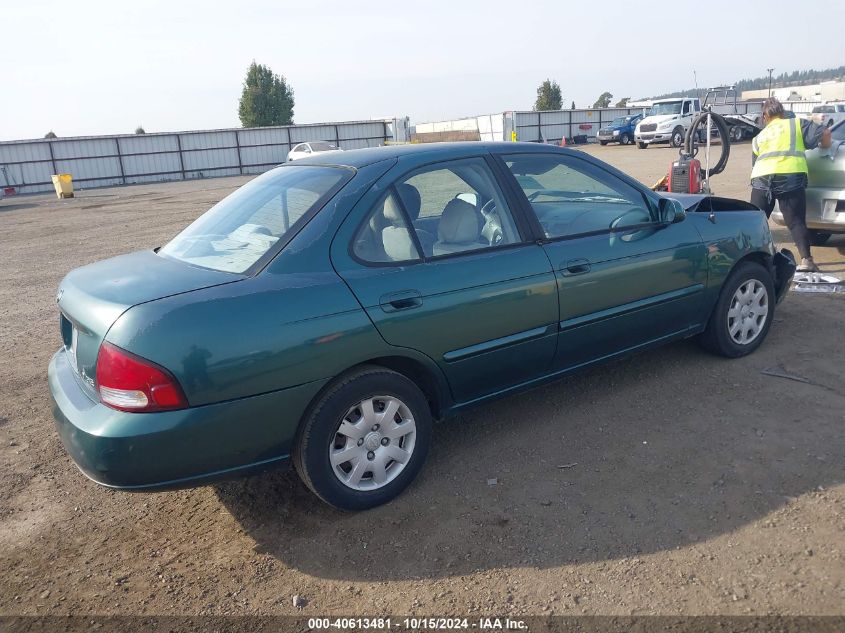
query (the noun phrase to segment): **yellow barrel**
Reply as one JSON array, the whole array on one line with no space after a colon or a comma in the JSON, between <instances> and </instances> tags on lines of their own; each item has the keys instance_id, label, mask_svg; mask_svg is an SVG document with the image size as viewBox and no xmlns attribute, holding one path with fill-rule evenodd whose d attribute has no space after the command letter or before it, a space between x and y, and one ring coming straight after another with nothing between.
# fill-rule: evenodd
<instances>
[{"instance_id":1,"label":"yellow barrel","mask_svg":"<svg viewBox=\"0 0 845 633\"><path fill-rule=\"evenodd\" d=\"M52 181L58 198L70 198L74 197L73 189L72 174L59 174L57 175L52 175Z\"/></svg>"}]
</instances>

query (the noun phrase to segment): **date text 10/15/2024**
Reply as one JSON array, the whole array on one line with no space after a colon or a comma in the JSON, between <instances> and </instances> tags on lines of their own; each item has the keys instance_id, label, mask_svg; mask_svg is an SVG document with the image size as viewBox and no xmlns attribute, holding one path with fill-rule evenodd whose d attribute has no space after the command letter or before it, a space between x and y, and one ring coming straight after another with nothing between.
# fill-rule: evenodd
<instances>
[{"instance_id":1,"label":"date text 10/15/2024","mask_svg":"<svg viewBox=\"0 0 845 633\"><path fill-rule=\"evenodd\" d=\"M505 630L517 631L528 629L527 623L521 620L516 619L492 617L483 617L475 619L463 618L433 617L409 617L399 618L377 617L373 618L359 617L347 618L308 618L308 629L315 630L358 630L362 629L381 630L401 629L406 630L478 630L482 631Z\"/></svg>"}]
</instances>

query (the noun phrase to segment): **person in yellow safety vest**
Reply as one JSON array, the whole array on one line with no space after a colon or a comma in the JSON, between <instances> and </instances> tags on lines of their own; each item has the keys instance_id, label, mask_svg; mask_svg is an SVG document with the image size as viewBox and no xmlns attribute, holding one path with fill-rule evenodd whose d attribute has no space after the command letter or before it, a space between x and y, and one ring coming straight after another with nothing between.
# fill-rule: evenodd
<instances>
[{"instance_id":1,"label":"person in yellow safety vest","mask_svg":"<svg viewBox=\"0 0 845 633\"><path fill-rule=\"evenodd\" d=\"M771 97L764 101L762 111L765 127L752 141L751 203L765 212L768 219L772 212L776 201L798 249L802 261L796 270L803 272L815 272L819 270L812 257L810 249L811 237L806 225L806 190L808 179L808 169L804 151L819 146L826 148L831 144L830 130L811 121L796 118L792 112L787 113L777 98Z\"/></svg>"}]
</instances>

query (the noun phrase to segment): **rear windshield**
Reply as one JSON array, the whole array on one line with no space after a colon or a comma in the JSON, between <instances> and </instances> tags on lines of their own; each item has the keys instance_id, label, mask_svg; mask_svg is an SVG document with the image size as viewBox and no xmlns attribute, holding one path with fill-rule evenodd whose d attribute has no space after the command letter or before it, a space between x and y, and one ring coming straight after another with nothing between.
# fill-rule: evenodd
<instances>
[{"instance_id":1,"label":"rear windshield","mask_svg":"<svg viewBox=\"0 0 845 633\"><path fill-rule=\"evenodd\" d=\"M159 251L161 255L211 269L235 273L245 272L290 232L295 233L307 220L310 211L319 209L350 175L347 169L316 166L286 166L277 168L254 179L222 200L192 223Z\"/></svg>"},{"instance_id":2,"label":"rear windshield","mask_svg":"<svg viewBox=\"0 0 845 633\"><path fill-rule=\"evenodd\" d=\"M310 144L312 151L329 151L338 149L336 145L328 142L324 142L311 142Z\"/></svg>"}]
</instances>

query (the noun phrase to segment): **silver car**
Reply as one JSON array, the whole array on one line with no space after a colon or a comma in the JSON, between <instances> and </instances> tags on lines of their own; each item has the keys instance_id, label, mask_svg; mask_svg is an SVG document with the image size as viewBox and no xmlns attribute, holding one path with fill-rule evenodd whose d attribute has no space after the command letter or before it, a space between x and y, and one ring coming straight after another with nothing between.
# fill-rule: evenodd
<instances>
[{"instance_id":1,"label":"silver car","mask_svg":"<svg viewBox=\"0 0 845 633\"><path fill-rule=\"evenodd\" d=\"M822 156L821 149L807 150L806 155L809 170L808 185L806 192L807 202L806 223L810 233L812 245L822 245L835 233L845 233L845 121L841 121L832 128L833 146L842 143L835 155L835 160L831 159L826 151ZM771 217L778 225L786 225L778 208Z\"/></svg>"}]
</instances>

